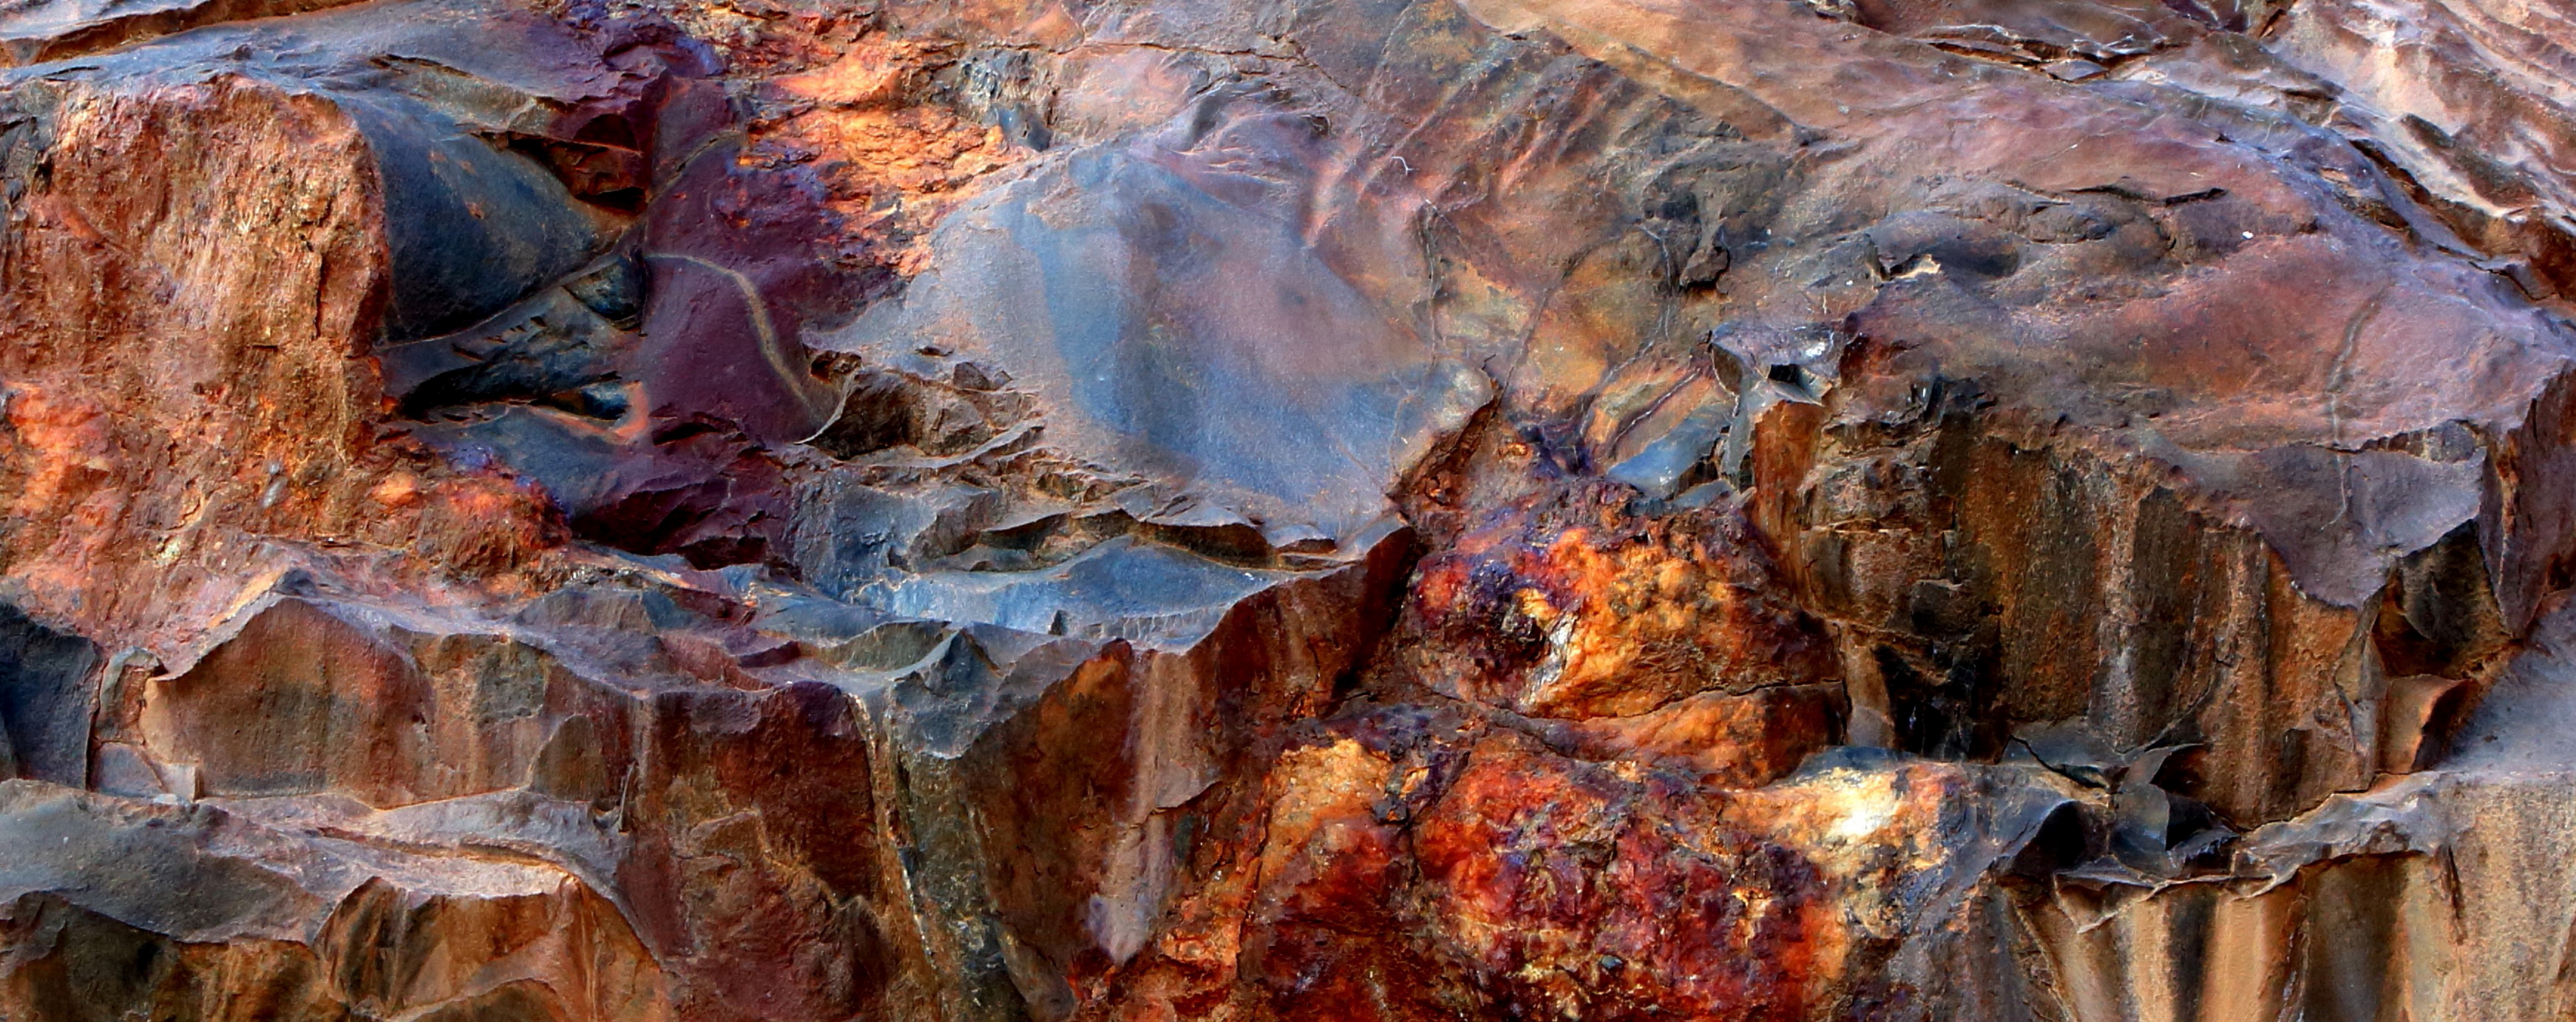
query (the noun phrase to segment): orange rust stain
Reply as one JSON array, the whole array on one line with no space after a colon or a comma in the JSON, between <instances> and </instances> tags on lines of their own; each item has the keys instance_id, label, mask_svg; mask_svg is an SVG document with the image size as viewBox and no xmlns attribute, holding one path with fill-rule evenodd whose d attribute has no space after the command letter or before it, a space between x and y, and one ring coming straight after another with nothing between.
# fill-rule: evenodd
<instances>
[{"instance_id":1,"label":"orange rust stain","mask_svg":"<svg viewBox=\"0 0 2576 1022\"><path fill-rule=\"evenodd\" d=\"M951 109L925 102L919 93L932 67L947 58L943 49L927 43L871 37L850 44L838 60L806 72L771 79L767 86L789 113L754 124L747 158L810 163L827 188L826 206L844 218L844 238L872 250L900 275L913 276L928 264L927 234L945 214L972 193L975 182L1019 160L1025 153L1007 142L999 129L967 120Z\"/></svg>"},{"instance_id":2,"label":"orange rust stain","mask_svg":"<svg viewBox=\"0 0 2576 1022\"><path fill-rule=\"evenodd\" d=\"M1755 787L1790 773L1810 755L1836 742L1840 693L1830 686L1797 686L1744 694L1700 693L1640 715L1576 721L1567 726L1566 751L1590 760L1618 759L1696 772L1709 784L1729 788Z\"/></svg>"},{"instance_id":3,"label":"orange rust stain","mask_svg":"<svg viewBox=\"0 0 2576 1022\"><path fill-rule=\"evenodd\" d=\"M1518 508L1461 537L1453 550L1427 560L1417 576L1411 609L1445 651L1427 655L1426 671L1452 674L1459 696L1535 716L1575 719L1641 714L1702 691L1742 692L1763 686L1828 681L1835 676L1828 645L1815 621L1765 593L1776 590L1771 559L1733 510L1716 509L1652 518L1630 517L1617 493L1577 493L1558 506Z\"/></svg>"},{"instance_id":4,"label":"orange rust stain","mask_svg":"<svg viewBox=\"0 0 2576 1022\"><path fill-rule=\"evenodd\" d=\"M421 499L421 479L409 472L398 472L388 476L369 491L370 499L388 507L405 507L417 504Z\"/></svg>"},{"instance_id":5,"label":"orange rust stain","mask_svg":"<svg viewBox=\"0 0 2576 1022\"><path fill-rule=\"evenodd\" d=\"M0 530L0 563L29 612L112 645L178 650L288 565L329 561L402 591L433 592L488 575L487 592L515 588L561 544L543 499L509 479L454 470L375 427L384 401L367 342L376 330L387 271L373 157L347 116L321 98L287 95L247 79L221 78L133 95L107 95L67 107L51 174L22 207L45 229L25 232L0 297L0 325L14 340L0 352L9 397L0 427L0 478L12 526Z\"/></svg>"},{"instance_id":6,"label":"orange rust stain","mask_svg":"<svg viewBox=\"0 0 2576 1022\"><path fill-rule=\"evenodd\" d=\"M1796 849L1735 825L1727 816L1728 795L1650 775L1633 781L1609 769L1532 750L1525 740L1500 736L1478 743L1448 793L1424 815L1415 834L1432 930L1466 966L1471 981L1508 1012L1521 1017L1803 1019L1810 995L1841 969L1834 953L1846 946L1828 877Z\"/></svg>"}]
</instances>

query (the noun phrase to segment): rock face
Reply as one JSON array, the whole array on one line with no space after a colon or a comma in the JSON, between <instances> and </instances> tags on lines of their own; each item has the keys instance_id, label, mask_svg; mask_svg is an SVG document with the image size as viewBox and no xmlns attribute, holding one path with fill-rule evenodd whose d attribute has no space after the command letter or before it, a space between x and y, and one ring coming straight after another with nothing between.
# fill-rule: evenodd
<instances>
[{"instance_id":1,"label":"rock face","mask_svg":"<svg viewBox=\"0 0 2576 1022\"><path fill-rule=\"evenodd\" d=\"M2510 0L730 0L55 1L0 14L0 1019L376 1020L2562 1019L2576 1004L2576 224L2576 20Z\"/></svg>"}]
</instances>

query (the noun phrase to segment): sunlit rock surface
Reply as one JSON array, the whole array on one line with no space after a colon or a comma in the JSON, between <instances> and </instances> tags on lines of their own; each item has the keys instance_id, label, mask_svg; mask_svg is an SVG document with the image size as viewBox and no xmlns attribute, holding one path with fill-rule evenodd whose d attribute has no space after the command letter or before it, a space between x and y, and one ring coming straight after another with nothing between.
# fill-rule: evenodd
<instances>
[{"instance_id":1,"label":"sunlit rock surface","mask_svg":"<svg viewBox=\"0 0 2576 1022\"><path fill-rule=\"evenodd\" d=\"M0 24L0 1019L416 1020L2563 1019L2576 1004L2576 102L2576 17L2509 0L731 0L29 0Z\"/></svg>"}]
</instances>

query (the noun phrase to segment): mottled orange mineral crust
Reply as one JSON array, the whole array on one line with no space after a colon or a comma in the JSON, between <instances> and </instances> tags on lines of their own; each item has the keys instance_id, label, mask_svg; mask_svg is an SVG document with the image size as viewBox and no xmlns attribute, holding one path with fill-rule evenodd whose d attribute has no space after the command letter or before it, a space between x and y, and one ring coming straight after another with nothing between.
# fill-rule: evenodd
<instances>
[{"instance_id":1,"label":"mottled orange mineral crust","mask_svg":"<svg viewBox=\"0 0 2576 1022\"><path fill-rule=\"evenodd\" d=\"M1614 768L1569 762L1504 738L1474 746L1464 770L1420 823L1417 840L1434 932L1468 963L1476 984L1512 1015L1588 1018L1703 1017L1797 1019L1806 1017L1810 990L1829 980L1841 964L1819 955L1844 942L1825 930L1841 924L1822 875L1801 854L1730 822L1725 799L1662 778L1622 779Z\"/></svg>"},{"instance_id":2,"label":"mottled orange mineral crust","mask_svg":"<svg viewBox=\"0 0 2576 1022\"><path fill-rule=\"evenodd\" d=\"M1437 970L1408 934L1403 908L1414 875L1413 841L1404 824L1403 767L1351 737L1289 751L1273 772L1273 800L1258 866L1259 891L1244 921L1253 928L1247 955L1266 994L1260 1006L1289 1019L1353 1018L1392 1022L1423 1017L1432 1007L1427 977Z\"/></svg>"},{"instance_id":3,"label":"mottled orange mineral crust","mask_svg":"<svg viewBox=\"0 0 2576 1022\"><path fill-rule=\"evenodd\" d=\"M1581 719L1636 716L1700 692L1740 694L1766 687L1830 682L1836 677L1830 650L1816 621L1780 598L1768 551L1730 508L1651 517L1623 510L1624 493L1598 488L1556 498L1560 503L1509 509L1423 563L1409 607L1430 635L1456 643L1457 652L1431 661L1425 670L1466 698L1534 717Z\"/></svg>"},{"instance_id":4,"label":"mottled orange mineral crust","mask_svg":"<svg viewBox=\"0 0 2576 1022\"><path fill-rule=\"evenodd\" d=\"M191 618L233 604L247 580L291 565L294 555L249 538L266 536L395 556L394 575L418 586L467 581L505 591L559 539L558 515L542 497L497 474L422 461L423 452L377 430L384 399L367 347L379 325L385 270L377 172L357 129L334 107L237 77L143 92L68 90L64 151L17 225L1 308L14 340L0 361L9 389L0 475L14 480L0 554L37 610L100 635L173 649L196 638ZM136 166L167 163L174 174L136 176ZM383 503L379 480L411 495ZM244 245L270 255L240 259Z\"/></svg>"},{"instance_id":5,"label":"mottled orange mineral crust","mask_svg":"<svg viewBox=\"0 0 2576 1022\"><path fill-rule=\"evenodd\" d=\"M998 126L974 123L957 112L919 101L933 71L957 63L955 48L869 35L845 46L838 60L812 70L768 80L781 113L753 124L746 159L779 159L810 163L827 191L826 207L840 218L843 241L853 252L868 251L902 277L912 277L930 264L929 234L947 212L972 195L979 181L1029 154L1008 142Z\"/></svg>"}]
</instances>

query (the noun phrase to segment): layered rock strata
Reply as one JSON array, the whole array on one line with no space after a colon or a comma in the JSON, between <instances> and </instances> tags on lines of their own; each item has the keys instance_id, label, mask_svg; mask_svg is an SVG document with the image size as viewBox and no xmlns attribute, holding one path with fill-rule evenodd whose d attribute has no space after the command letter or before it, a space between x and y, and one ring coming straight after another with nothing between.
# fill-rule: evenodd
<instances>
[{"instance_id":1,"label":"layered rock strata","mask_svg":"<svg viewBox=\"0 0 2576 1022\"><path fill-rule=\"evenodd\" d=\"M2565 12L2496 0L2127 3L2123 0L886 0L375 0L357 4L60 2L0 10L0 1015L31 1019L2540 1019L2573 1008L2576 644L2576 211Z\"/></svg>"}]
</instances>

